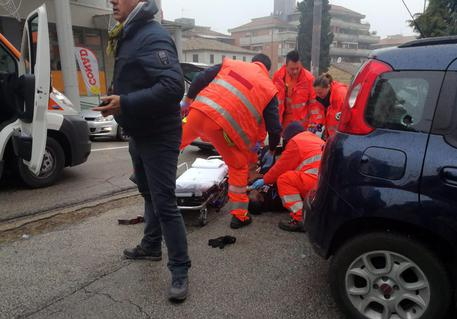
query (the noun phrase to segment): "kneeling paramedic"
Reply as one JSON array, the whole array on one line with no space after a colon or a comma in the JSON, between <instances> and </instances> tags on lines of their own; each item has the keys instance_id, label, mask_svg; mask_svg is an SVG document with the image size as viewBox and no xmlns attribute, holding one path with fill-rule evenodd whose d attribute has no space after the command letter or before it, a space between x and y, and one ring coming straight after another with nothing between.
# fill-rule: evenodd
<instances>
[{"instance_id":1,"label":"kneeling paramedic","mask_svg":"<svg viewBox=\"0 0 457 319\"><path fill-rule=\"evenodd\" d=\"M316 135L311 132L305 130L303 126L298 122L293 122L285 128L283 135L283 141L285 148L280 158L269 170L263 177L252 184L251 189L258 189L267 184L272 184L276 183L279 195L282 201L283 205L290 213L291 218L288 220L280 221L279 226L282 229L287 231L304 232L304 222L303 201L311 190L315 188L318 178L318 171L322 153L325 142Z\"/></svg>"},{"instance_id":2,"label":"kneeling paramedic","mask_svg":"<svg viewBox=\"0 0 457 319\"><path fill-rule=\"evenodd\" d=\"M248 213L248 206L249 200L247 195L248 171L248 166L257 141L262 129L266 128L269 134L269 153L268 157L272 160L274 156L274 150L279 142L281 129L278 112L277 91L268 74L271 64L270 58L263 54L258 54L253 58L251 63L227 59L220 65L214 66L200 73L194 80L190 87L187 95L182 104L182 109L190 108L184 128L181 150L198 137L210 142L220 154L228 167L229 183L229 196L230 212L232 216L230 227L236 229L250 224L252 220Z\"/></svg>"}]
</instances>

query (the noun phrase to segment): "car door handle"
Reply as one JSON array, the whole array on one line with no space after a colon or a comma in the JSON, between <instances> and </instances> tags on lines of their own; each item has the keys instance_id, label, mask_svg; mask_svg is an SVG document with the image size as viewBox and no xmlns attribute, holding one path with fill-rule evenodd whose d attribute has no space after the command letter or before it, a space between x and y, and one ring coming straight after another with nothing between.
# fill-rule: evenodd
<instances>
[{"instance_id":1,"label":"car door handle","mask_svg":"<svg viewBox=\"0 0 457 319\"><path fill-rule=\"evenodd\" d=\"M448 183L453 185L457 186L457 168L451 167L446 167L442 169L442 173L441 175L443 180Z\"/></svg>"}]
</instances>

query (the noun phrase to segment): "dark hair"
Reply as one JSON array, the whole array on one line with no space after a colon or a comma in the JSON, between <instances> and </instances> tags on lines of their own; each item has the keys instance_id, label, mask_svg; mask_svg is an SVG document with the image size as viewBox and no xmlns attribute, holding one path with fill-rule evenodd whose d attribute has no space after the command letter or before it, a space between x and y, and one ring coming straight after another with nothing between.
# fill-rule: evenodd
<instances>
[{"instance_id":1,"label":"dark hair","mask_svg":"<svg viewBox=\"0 0 457 319\"><path fill-rule=\"evenodd\" d=\"M296 135L300 133L305 131L305 129L302 124L298 121L293 121L284 129L283 134L283 140L286 141L290 140L292 138Z\"/></svg>"},{"instance_id":2,"label":"dark hair","mask_svg":"<svg viewBox=\"0 0 457 319\"><path fill-rule=\"evenodd\" d=\"M271 68L271 61L269 57L266 55L261 53L256 55L252 58L251 62L259 62L263 64L267 69L269 72Z\"/></svg>"},{"instance_id":3,"label":"dark hair","mask_svg":"<svg viewBox=\"0 0 457 319\"><path fill-rule=\"evenodd\" d=\"M299 61L300 60L300 56L298 51L297 50L293 50L293 51L288 52L286 56L286 64L290 61L295 62L295 63Z\"/></svg>"},{"instance_id":4,"label":"dark hair","mask_svg":"<svg viewBox=\"0 0 457 319\"><path fill-rule=\"evenodd\" d=\"M333 80L332 76L328 73L325 73L321 75L314 81L313 86L316 87L327 88L332 84Z\"/></svg>"}]
</instances>

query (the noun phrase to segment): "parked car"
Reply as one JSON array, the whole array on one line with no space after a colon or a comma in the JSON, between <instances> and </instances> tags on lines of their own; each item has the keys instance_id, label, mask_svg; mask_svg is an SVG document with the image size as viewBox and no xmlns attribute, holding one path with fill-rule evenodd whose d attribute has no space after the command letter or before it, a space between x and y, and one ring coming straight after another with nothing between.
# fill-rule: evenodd
<instances>
[{"instance_id":1,"label":"parked car","mask_svg":"<svg viewBox=\"0 0 457 319\"><path fill-rule=\"evenodd\" d=\"M91 140L102 137L107 138L115 139L121 141L127 141L129 137L124 131L122 127L118 125L118 124L112 115L107 117L103 117L100 112L95 111L91 110L98 105L93 103L85 102L81 102L81 111L82 115L88 124L90 137Z\"/></svg>"},{"instance_id":2,"label":"parked car","mask_svg":"<svg viewBox=\"0 0 457 319\"><path fill-rule=\"evenodd\" d=\"M329 276L332 293L339 305L349 318L390 319L431 319L456 318L447 312L455 306L457 254L457 37L421 39L395 48L376 51L358 72L348 92L337 135L329 140L324 151L317 190L308 200L306 223L310 241L318 254L331 260Z\"/></svg>"},{"instance_id":3,"label":"parked car","mask_svg":"<svg viewBox=\"0 0 457 319\"><path fill-rule=\"evenodd\" d=\"M0 177L6 173L15 173L24 184L33 188L49 186L55 182L61 174L64 167L78 165L86 161L91 151L87 124L74 109L70 101L60 92L50 87L49 39L46 9L44 5L28 16L25 24L21 50L22 54L0 33Z\"/></svg>"}]
</instances>

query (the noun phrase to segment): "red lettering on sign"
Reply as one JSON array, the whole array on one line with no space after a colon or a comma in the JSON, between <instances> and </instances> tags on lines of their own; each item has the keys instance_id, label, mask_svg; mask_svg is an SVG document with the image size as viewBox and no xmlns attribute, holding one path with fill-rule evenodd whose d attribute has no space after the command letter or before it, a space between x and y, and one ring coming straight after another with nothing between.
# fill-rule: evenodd
<instances>
[{"instance_id":1,"label":"red lettering on sign","mask_svg":"<svg viewBox=\"0 0 457 319\"><path fill-rule=\"evenodd\" d=\"M88 59L89 54L87 50L83 49L81 49L80 52L81 59L84 67L84 73L85 71L87 77L89 80L89 84L93 86L94 86L98 83L97 82L93 73L92 67L89 57Z\"/></svg>"}]
</instances>

